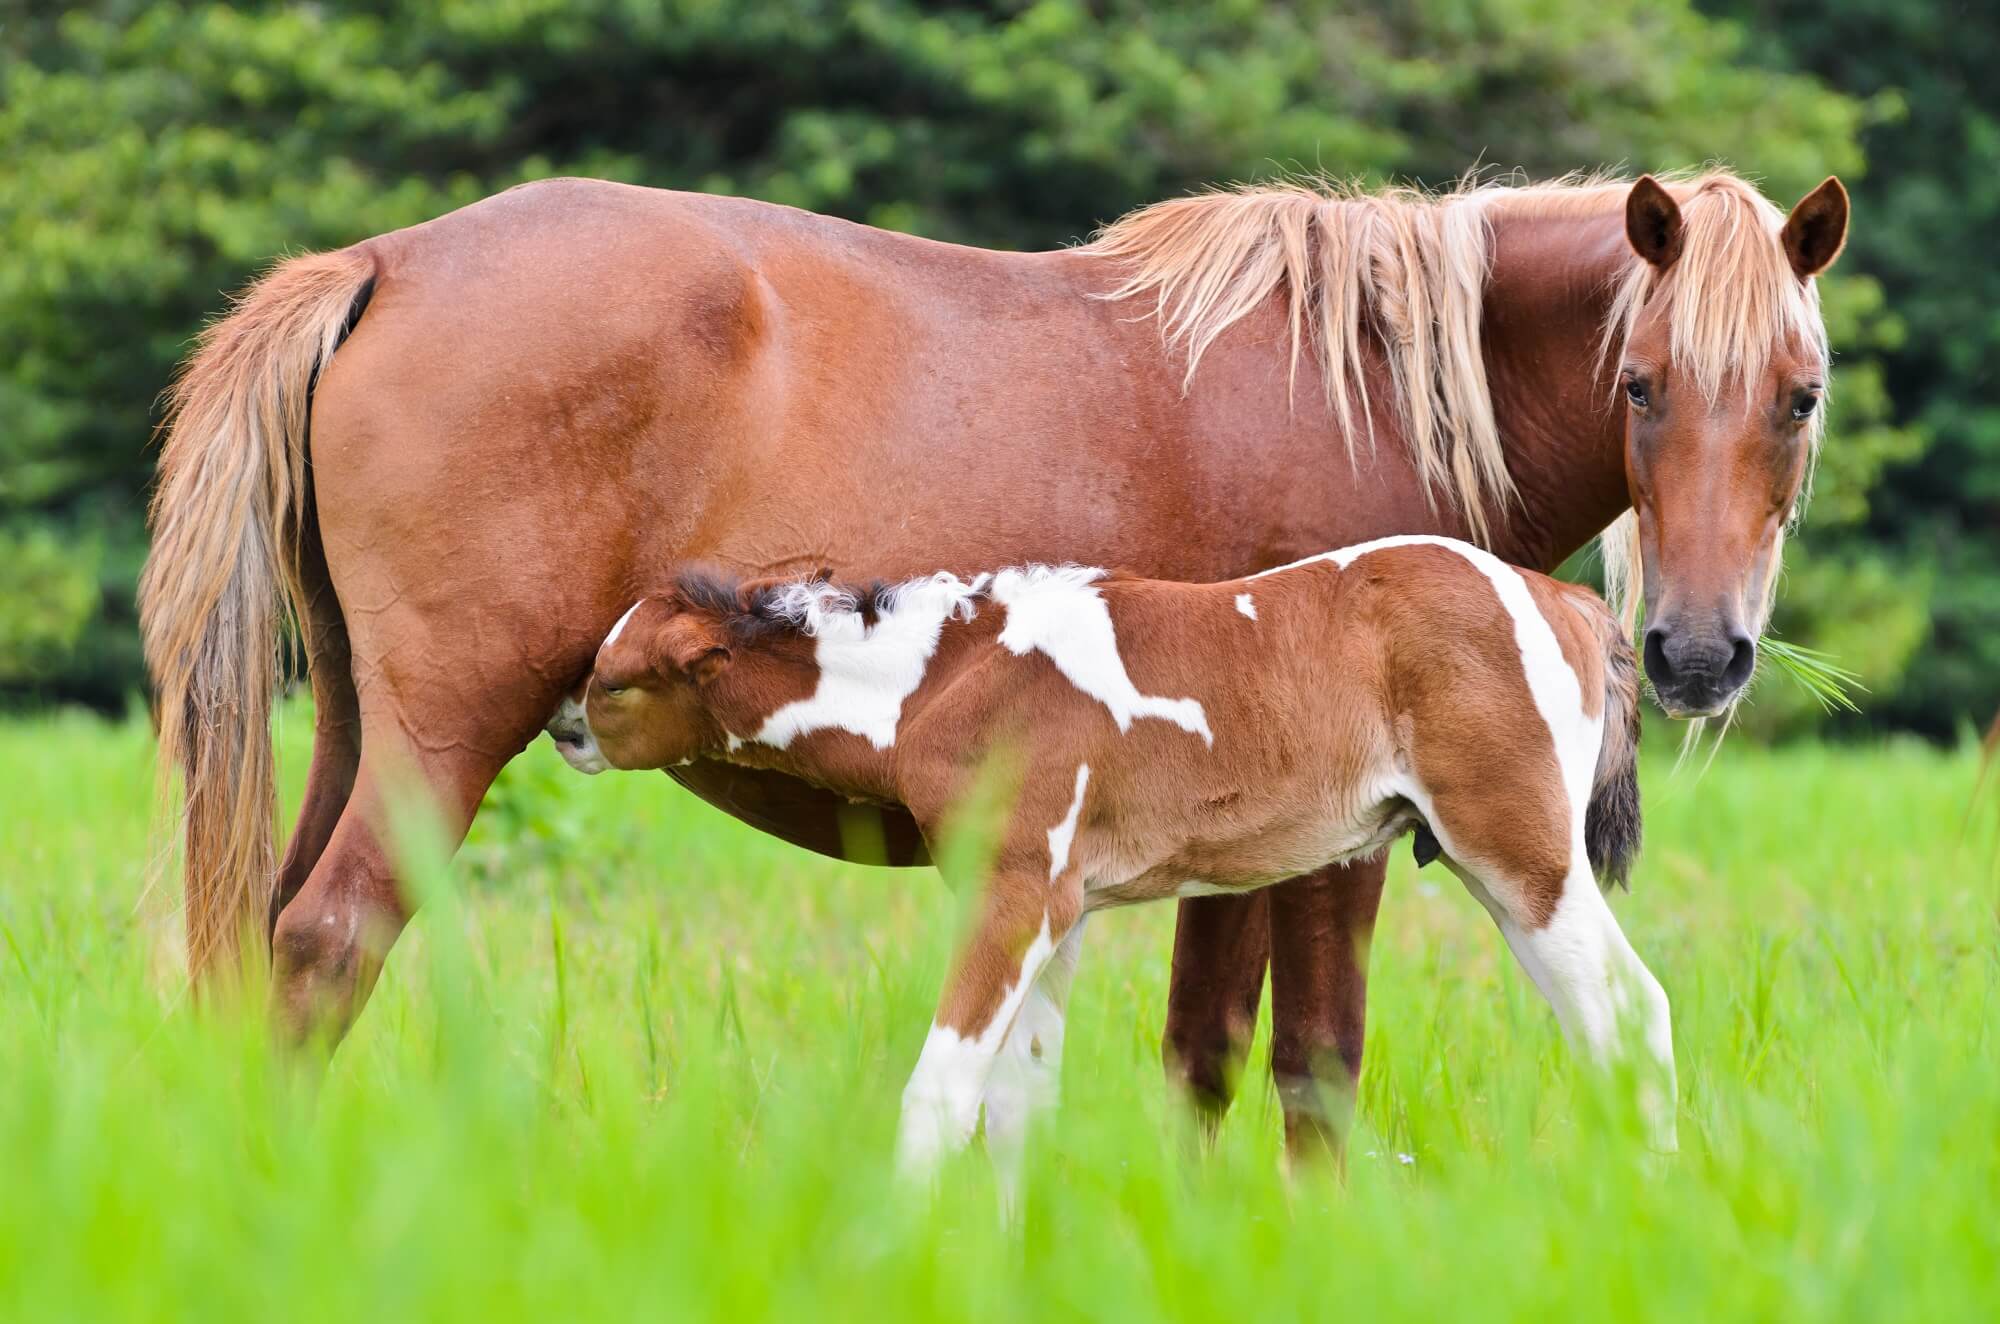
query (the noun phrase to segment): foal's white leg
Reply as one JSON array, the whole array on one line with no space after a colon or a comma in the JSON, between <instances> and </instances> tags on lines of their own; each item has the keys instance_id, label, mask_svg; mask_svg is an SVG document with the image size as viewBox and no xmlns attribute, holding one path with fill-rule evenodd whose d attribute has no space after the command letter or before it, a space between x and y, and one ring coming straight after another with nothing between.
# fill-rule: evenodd
<instances>
[{"instance_id":1,"label":"foal's white leg","mask_svg":"<svg viewBox=\"0 0 2000 1324\"><path fill-rule=\"evenodd\" d=\"M1514 890L1501 883L1498 896L1470 871L1460 875L1491 913L1520 963L1552 1006L1569 1042L1601 1064L1618 1059L1629 1047L1639 1047L1647 1059L1639 1097L1653 1148L1665 1153L1677 1150L1675 1112L1676 1091L1669 1004L1664 990L1631 947L1584 859L1579 858L1572 866L1555 909L1545 924L1535 925L1506 899Z\"/></svg>"},{"instance_id":2,"label":"foal's white leg","mask_svg":"<svg viewBox=\"0 0 2000 1324\"><path fill-rule=\"evenodd\" d=\"M898 1168L908 1177L926 1177L945 1155L965 1146L977 1127L981 1102L1003 1042L1058 945L1045 916L1039 933L1029 945L1010 984L1005 988L997 1008L984 1025L960 1029L935 1021L904 1093L898 1141Z\"/></svg>"},{"instance_id":3,"label":"foal's white leg","mask_svg":"<svg viewBox=\"0 0 2000 1324\"><path fill-rule=\"evenodd\" d=\"M984 1094L986 1144L1004 1186L1011 1190L1017 1184L1028 1132L1035 1118L1054 1108L1059 1100L1066 1003L1081 951L1084 921L1079 920L1057 946L1022 1006L999 1051Z\"/></svg>"}]
</instances>

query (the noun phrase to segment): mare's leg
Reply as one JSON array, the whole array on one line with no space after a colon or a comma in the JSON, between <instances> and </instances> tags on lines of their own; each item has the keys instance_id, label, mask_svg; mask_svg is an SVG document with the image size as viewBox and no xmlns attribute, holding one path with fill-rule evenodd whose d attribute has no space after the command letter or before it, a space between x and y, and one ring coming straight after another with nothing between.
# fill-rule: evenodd
<instances>
[{"instance_id":1,"label":"mare's leg","mask_svg":"<svg viewBox=\"0 0 2000 1324\"><path fill-rule=\"evenodd\" d=\"M267 922L267 938L282 911L304 885L329 842L352 793L361 760L359 703L351 672L351 652L345 627L318 548L318 538L310 536L304 576L309 584L305 629L314 700L315 738L303 801L283 859Z\"/></svg>"},{"instance_id":2,"label":"mare's leg","mask_svg":"<svg viewBox=\"0 0 2000 1324\"><path fill-rule=\"evenodd\" d=\"M1016 1182L1025 1150L1026 1135L1036 1118L1052 1110L1059 1102L1066 1005L1081 950L1085 921L1080 918L1056 947L1018 1012L1003 1042L984 1093L986 1144L1004 1183Z\"/></svg>"},{"instance_id":3,"label":"mare's leg","mask_svg":"<svg viewBox=\"0 0 2000 1324\"><path fill-rule=\"evenodd\" d=\"M968 1143L978 1124L981 1104L1004 1042L1044 971L1067 941L1080 917L1080 900L1062 888L1051 888L1045 863L1038 869L998 869L988 886L975 930L958 955L945 985L933 1026L904 1093L897 1162L906 1175L923 1176L944 1156Z\"/></svg>"},{"instance_id":4,"label":"mare's leg","mask_svg":"<svg viewBox=\"0 0 2000 1324\"><path fill-rule=\"evenodd\" d=\"M1247 894L1187 898L1179 903L1162 1054L1169 1080L1183 1090L1205 1128L1211 1135L1229 1106L1254 1031L1270 947L1269 898L1273 889Z\"/></svg>"},{"instance_id":5,"label":"mare's leg","mask_svg":"<svg viewBox=\"0 0 2000 1324\"><path fill-rule=\"evenodd\" d=\"M1288 1145L1296 1152L1339 1144L1358 1080L1364 1041L1367 955L1386 873L1384 858L1338 866L1249 895L1192 898L1180 902L1164 1051L1169 1070L1211 1130L1227 1108L1252 1034L1268 955L1273 987L1272 1067L1284 1108Z\"/></svg>"},{"instance_id":6,"label":"mare's leg","mask_svg":"<svg viewBox=\"0 0 2000 1324\"><path fill-rule=\"evenodd\" d=\"M359 776L326 846L305 881L278 916L273 935L274 1011L283 1030L297 1040L323 1029L338 1038L360 1012L388 950L408 918L411 905L398 888L391 813L426 799L442 838L453 847L461 840L487 788L508 760L534 737L553 702L537 693L504 697L467 694L458 703L434 703L415 718L398 706L363 695L363 759ZM444 692L434 686L426 691L434 700Z\"/></svg>"},{"instance_id":7,"label":"mare's leg","mask_svg":"<svg viewBox=\"0 0 2000 1324\"><path fill-rule=\"evenodd\" d=\"M1294 1156L1339 1148L1351 1118L1363 1056L1368 954L1386 875L1387 852L1372 859L1330 868L1271 887L1272 1069L1283 1107L1288 1148Z\"/></svg>"}]
</instances>

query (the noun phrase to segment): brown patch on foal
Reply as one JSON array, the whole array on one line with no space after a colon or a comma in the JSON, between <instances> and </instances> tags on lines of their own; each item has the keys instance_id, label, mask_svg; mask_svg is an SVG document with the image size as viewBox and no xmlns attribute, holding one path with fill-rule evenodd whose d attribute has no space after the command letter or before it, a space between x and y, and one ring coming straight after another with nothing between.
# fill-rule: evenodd
<instances>
[{"instance_id":1,"label":"brown patch on foal","mask_svg":"<svg viewBox=\"0 0 2000 1324\"><path fill-rule=\"evenodd\" d=\"M1462 864L1476 860L1487 879L1504 879L1520 892L1509 898L1537 929L1553 916L1573 864L1569 805L1552 736L1541 719L1520 660L1513 619L1482 575L1468 575L1463 557L1443 547L1417 546L1376 553L1357 561L1349 574L1364 573L1370 561L1378 561L1373 605L1394 642L1389 697L1412 770L1431 797L1434 818ZM1571 660L1585 643L1581 625L1550 581L1527 574L1529 589ZM1450 639L1441 647L1437 602L1458 597L1465 606L1449 611ZM1495 723L1493 713L1523 713L1522 720ZM1586 703L1593 688L1601 711L1602 684L1586 685Z\"/></svg>"}]
</instances>

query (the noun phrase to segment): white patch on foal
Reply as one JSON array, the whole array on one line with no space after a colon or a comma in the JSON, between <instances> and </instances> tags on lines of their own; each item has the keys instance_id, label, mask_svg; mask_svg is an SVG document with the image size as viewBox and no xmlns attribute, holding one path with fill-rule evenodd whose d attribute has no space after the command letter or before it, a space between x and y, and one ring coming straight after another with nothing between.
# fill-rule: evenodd
<instances>
[{"instance_id":1,"label":"white patch on foal","mask_svg":"<svg viewBox=\"0 0 2000 1324\"><path fill-rule=\"evenodd\" d=\"M584 703L572 695L565 695L545 726L561 755L574 770L591 775L607 771L610 766L598 746L594 733L590 729ZM643 603L643 598L626 609L600 645L600 652L617 641L632 616Z\"/></svg>"},{"instance_id":2,"label":"white patch on foal","mask_svg":"<svg viewBox=\"0 0 2000 1324\"><path fill-rule=\"evenodd\" d=\"M994 578L989 595L1007 611L1007 620L997 642L1018 656L1042 650L1075 687L1106 706L1121 732L1128 732L1135 718L1150 717L1165 720L1213 745L1213 736L1201 704L1192 698L1168 698L1141 694L1128 675L1118 647L1112 616L1094 582L1106 573L1097 568L1036 566L1000 571Z\"/></svg>"},{"instance_id":3,"label":"white patch on foal","mask_svg":"<svg viewBox=\"0 0 2000 1324\"><path fill-rule=\"evenodd\" d=\"M1241 894L1243 889L1239 887L1229 887L1194 879L1183 882L1176 887L1173 896L1181 899L1230 894Z\"/></svg>"},{"instance_id":4,"label":"white patch on foal","mask_svg":"<svg viewBox=\"0 0 2000 1324\"><path fill-rule=\"evenodd\" d=\"M1076 774L1073 799L1063 819L1047 832L1051 859L1049 878L1051 883L1055 883L1068 865L1072 845L1078 824L1090 773L1088 762L1080 764Z\"/></svg>"},{"instance_id":5,"label":"white patch on foal","mask_svg":"<svg viewBox=\"0 0 2000 1324\"><path fill-rule=\"evenodd\" d=\"M1237 611L1247 618L1253 621L1257 620L1257 613L1252 596L1247 592L1236 595L1234 601Z\"/></svg>"},{"instance_id":6,"label":"white patch on foal","mask_svg":"<svg viewBox=\"0 0 2000 1324\"><path fill-rule=\"evenodd\" d=\"M893 747L903 704L920 685L946 620L971 618L975 610L974 598L987 579L983 574L969 583L947 572L900 585L882 597L874 625L865 624L851 596L824 584L793 585L777 604L804 633L816 639L815 659L819 673L814 695L778 708L749 740L783 750L799 736L826 729L845 730L866 738L877 750ZM731 735L731 748L749 742Z\"/></svg>"},{"instance_id":7,"label":"white patch on foal","mask_svg":"<svg viewBox=\"0 0 2000 1324\"><path fill-rule=\"evenodd\" d=\"M616 642L632 616L643 602L644 598L633 604L622 614L600 646L600 651Z\"/></svg>"},{"instance_id":8,"label":"white patch on foal","mask_svg":"<svg viewBox=\"0 0 2000 1324\"><path fill-rule=\"evenodd\" d=\"M1081 918L1053 951L995 1056L983 1095L987 1151L994 1161L1007 1207L1017 1209L1019 1180L1027 1133L1035 1118L1053 1110L1059 1103L1067 1000L1080 955L1085 923Z\"/></svg>"}]
</instances>

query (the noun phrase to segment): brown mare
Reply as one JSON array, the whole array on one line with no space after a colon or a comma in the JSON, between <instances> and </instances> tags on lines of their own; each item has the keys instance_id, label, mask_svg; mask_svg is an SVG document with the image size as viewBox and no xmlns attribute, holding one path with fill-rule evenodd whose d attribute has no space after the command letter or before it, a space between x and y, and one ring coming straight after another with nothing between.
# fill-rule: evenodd
<instances>
[{"instance_id":1,"label":"brown mare","mask_svg":"<svg viewBox=\"0 0 2000 1324\"><path fill-rule=\"evenodd\" d=\"M1192 582L1222 579L1385 534L1424 531L1474 537L1514 563L1548 569L1634 506L1626 568L1643 574L1650 680L1670 710L1715 711L1748 679L1787 520L1810 459L1827 361L1813 280L1842 247L1848 203L1830 179L1785 217L1739 178L1718 172L1674 184L1587 181L1420 196L1265 187L1167 202L1126 217L1082 249L1018 255L948 246L755 202L570 180L527 185L425 224L277 266L206 334L174 394L140 605L160 705L162 765L183 778L187 930L192 970L231 965L247 927L270 935L279 1008L294 1030L355 1015L406 912L379 825L384 779L413 766L461 833L497 772L539 732L619 614L665 565L696 558L754 575L849 568L888 576L1064 559ZM1361 1057L1365 961L1385 866L1378 858L1335 867L1266 893L1182 902L1166 1053L1200 1100L1224 1103L1270 956L1274 1063L1292 1120L1312 1119L1312 1075L1350 1087ZM307 794L283 861L275 858L268 718L285 611L300 619L318 720ZM821 851L843 851L843 802L791 780L707 761L676 771L680 781L745 819ZM888 814L872 836L908 863L920 844L906 815Z\"/></svg>"},{"instance_id":2,"label":"brown mare","mask_svg":"<svg viewBox=\"0 0 2000 1324\"><path fill-rule=\"evenodd\" d=\"M1601 1058L1636 1040L1647 1048L1645 1106L1655 1147L1674 1148L1672 1045L1666 996L1625 940L1592 875L1622 881L1639 842L1637 667L1628 634L1600 599L1453 540L1407 535L1332 552L1250 578L1202 586L1118 577L1095 568L1032 566L962 579L947 572L862 594L810 580L748 588L684 572L624 613L601 648L580 700L566 701L550 731L579 770L673 768L709 759L797 777L841 794L906 809L932 845L975 784L999 788L1009 809L974 885L979 900L905 1096L899 1152L904 1170L922 1173L971 1138L980 1120L1010 1185L1031 1116L1056 1102L1067 999L1088 912L1132 902L1254 890L1334 863L1376 856L1414 826L1484 904L1578 1046Z\"/></svg>"}]
</instances>

